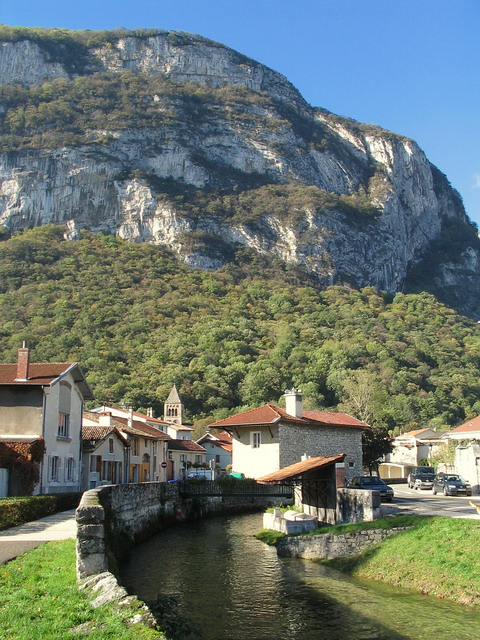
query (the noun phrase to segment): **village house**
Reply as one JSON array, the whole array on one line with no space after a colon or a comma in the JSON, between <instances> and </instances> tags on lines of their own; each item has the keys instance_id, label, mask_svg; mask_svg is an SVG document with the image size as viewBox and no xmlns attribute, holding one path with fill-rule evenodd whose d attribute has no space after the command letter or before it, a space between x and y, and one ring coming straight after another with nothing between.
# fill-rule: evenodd
<instances>
[{"instance_id":1,"label":"village house","mask_svg":"<svg viewBox=\"0 0 480 640\"><path fill-rule=\"evenodd\" d=\"M459 442L455 452L454 470L472 485L472 495L480 495L480 416L477 416L445 434L447 439Z\"/></svg>"},{"instance_id":2,"label":"village house","mask_svg":"<svg viewBox=\"0 0 480 640\"><path fill-rule=\"evenodd\" d=\"M227 472L227 467L231 467L232 461L232 436L225 431L219 432L217 435L208 431L195 442L206 449L206 461L211 467L223 473Z\"/></svg>"},{"instance_id":3,"label":"village house","mask_svg":"<svg viewBox=\"0 0 480 640\"><path fill-rule=\"evenodd\" d=\"M420 466L428 466L428 461L431 455L437 451L446 443L435 430L427 428L413 430L395 437L392 442L393 447L391 452L385 456L385 461L379 465L379 473L381 477L385 479L394 478L406 478L413 467Z\"/></svg>"},{"instance_id":4,"label":"village house","mask_svg":"<svg viewBox=\"0 0 480 640\"><path fill-rule=\"evenodd\" d=\"M297 389L285 391L286 409L270 404L220 420L210 425L210 429L220 429L232 434L232 464L234 472L243 473L246 477L257 478L294 464L310 457L344 455L344 462L338 465L338 485L343 485L344 478L348 479L363 473L362 432L371 427L348 414L322 411L303 411L301 391Z\"/></svg>"},{"instance_id":5,"label":"village house","mask_svg":"<svg viewBox=\"0 0 480 640\"><path fill-rule=\"evenodd\" d=\"M172 439L168 441L168 469L167 476L169 480L181 478L185 478L189 472L194 472L197 467L206 466L206 450L194 441L186 439Z\"/></svg>"},{"instance_id":6,"label":"village house","mask_svg":"<svg viewBox=\"0 0 480 640\"><path fill-rule=\"evenodd\" d=\"M85 491L96 487L102 484L120 484L127 482L127 475L130 445L128 440L121 432L117 426L102 424L101 420L103 416L99 415L99 423L95 425L84 425L82 429L82 481L81 490Z\"/></svg>"},{"instance_id":7,"label":"village house","mask_svg":"<svg viewBox=\"0 0 480 640\"><path fill-rule=\"evenodd\" d=\"M103 413L96 409L86 413L84 417L84 427L101 425L117 429L127 442L124 467L126 469L125 482L132 483L155 481L164 481L168 480L166 471L167 461L167 443L171 440L170 436L156 427L151 426L150 422L139 418L133 410L118 410L113 407ZM109 456L102 457L102 461L108 462L111 458L110 453ZM113 412L122 414L114 417ZM97 458L97 468L101 467ZM109 479L101 478L100 482ZM97 456L103 455L100 452Z\"/></svg>"},{"instance_id":8,"label":"village house","mask_svg":"<svg viewBox=\"0 0 480 640\"><path fill-rule=\"evenodd\" d=\"M81 464L82 422L83 402L94 397L78 363L31 363L29 349L24 345L18 351L16 364L0 364L0 442L7 446L22 443L31 443L39 439L43 439L46 451L39 465L39 481L34 490L34 494L43 494L78 491L81 484ZM22 493L21 487L14 486L13 478L9 480L9 494L17 495Z\"/></svg>"}]
</instances>

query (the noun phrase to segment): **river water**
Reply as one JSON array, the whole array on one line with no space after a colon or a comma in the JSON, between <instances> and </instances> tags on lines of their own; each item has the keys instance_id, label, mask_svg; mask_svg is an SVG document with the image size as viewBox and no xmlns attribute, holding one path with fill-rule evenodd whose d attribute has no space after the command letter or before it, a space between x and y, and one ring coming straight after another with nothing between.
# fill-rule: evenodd
<instances>
[{"instance_id":1,"label":"river water","mask_svg":"<svg viewBox=\"0 0 480 640\"><path fill-rule=\"evenodd\" d=\"M478 640L480 636L480 613L469 608L375 583L360 582L312 561L278 558L275 549L255 539L255 535L262 527L262 514L252 514L230 517L219 517L177 526L162 532L132 550L122 572L123 583L143 600L154 600L160 594L176 597L180 617L190 619L198 633L197 640L453 640Z\"/></svg>"}]
</instances>

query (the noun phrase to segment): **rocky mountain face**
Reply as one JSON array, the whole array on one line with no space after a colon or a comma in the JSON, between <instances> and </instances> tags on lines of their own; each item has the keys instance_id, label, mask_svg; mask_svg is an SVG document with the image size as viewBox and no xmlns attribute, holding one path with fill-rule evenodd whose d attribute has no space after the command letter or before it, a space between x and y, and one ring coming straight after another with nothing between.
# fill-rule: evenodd
<instances>
[{"instance_id":1,"label":"rocky mountain face","mask_svg":"<svg viewBox=\"0 0 480 640\"><path fill-rule=\"evenodd\" d=\"M322 285L343 284L355 287L370 286L390 292L426 288L467 315L480 318L480 247L477 234L465 213L459 196L413 140L310 107L285 77L225 47L196 36L168 32L105 35L90 43L73 33L45 34L9 31L0 35L0 223L10 231L52 223L66 225L68 237L75 240L82 228L113 233L133 241L145 241L168 246L190 265L204 269L220 268L245 248L275 257L306 270Z\"/></svg>"}]
</instances>

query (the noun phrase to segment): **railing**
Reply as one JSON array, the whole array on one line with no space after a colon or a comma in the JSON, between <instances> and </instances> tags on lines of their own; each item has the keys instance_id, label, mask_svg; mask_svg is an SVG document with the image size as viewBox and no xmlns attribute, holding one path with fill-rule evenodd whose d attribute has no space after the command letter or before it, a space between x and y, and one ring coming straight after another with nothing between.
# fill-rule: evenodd
<instances>
[{"instance_id":1,"label":"railing","mask_svg":"<svg viewBox=\"0 0 480 640\"><path fill-rule=\"evenodd\" d=\"M290 498L293 497L293 487L285 485L272 485L260 484L254 481L237 480L220 481L186 480L178 483L180 495L185 497L198 496L254 496L266 496Z\"/></svg>"}]
</instances>

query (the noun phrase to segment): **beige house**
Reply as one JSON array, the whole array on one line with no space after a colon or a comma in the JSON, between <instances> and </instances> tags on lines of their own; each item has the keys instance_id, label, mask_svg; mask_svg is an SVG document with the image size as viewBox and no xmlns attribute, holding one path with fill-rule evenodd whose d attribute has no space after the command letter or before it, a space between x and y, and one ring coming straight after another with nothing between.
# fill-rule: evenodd
<instances>
[{"instance_id":1,"label":"beige house","mask_svg":"<svg viewBox=\"0 0 480 640\"><path fill-rule=\"evenodd\" d=\"M18 350L16 364L0 364L0 440L5 443L12 442L20 442L40 438L45 441L46 452L40 467L40 480L34 491L36 493L53 493L79 491L81 483L81 441L83 402L93 396L82 371L77 363L31 363L29 349L24 346Z\"/></svg>"},{"instance_id":2,"label":"beige house","mask_svg":"<svg viewBox=\"0 0 480 640\"><path fill-rule=\"evenodd\" d=\"M273 472L311 457L345 455L344 462L338 465L338 473L347 479L362 474L363 461L362 450L362 431L371 427L348 414L322 411L303 411L301 390L293 389L285 392L286 409L270 404L223 419L210 425L210 429L220 429L232 434L232 463L234 472L243 473L246 477L257 478Z\"/></svg>"},{"instance_id":3,"label":"beige house","mask_svg":"<svg viewBox=\"0 0 480 640\"><path fill-rule=\"evenodd\" d=\"M206 452L206 461L211 467L220 471L221 472L226 472L227 468L231 466L232 462L232 436L225 431L220 432L217 434L208 431L195 442L205 448Z\"/></svg>"}]
</instances>

